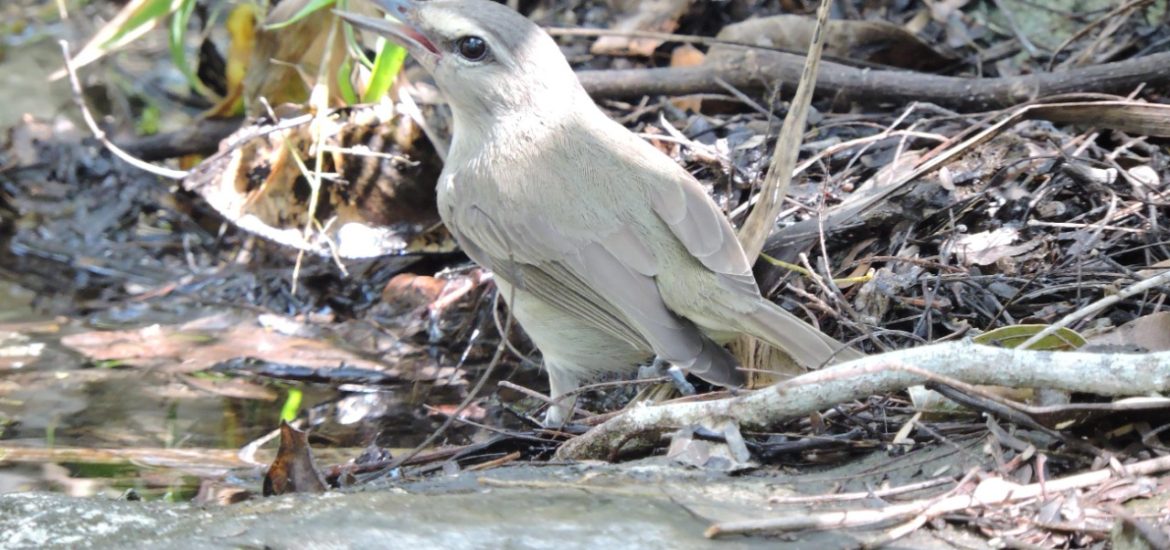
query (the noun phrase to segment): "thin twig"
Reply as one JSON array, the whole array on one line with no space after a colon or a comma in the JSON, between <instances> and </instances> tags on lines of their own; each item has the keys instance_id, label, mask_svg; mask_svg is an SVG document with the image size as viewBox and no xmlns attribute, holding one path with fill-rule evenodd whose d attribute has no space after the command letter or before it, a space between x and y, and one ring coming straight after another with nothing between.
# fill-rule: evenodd
<instances>
[{"instance_id":1,"label":"thin twig","mask_svg":"<svg viewBox=\"0 0 1170 550\"><path fill-rule=\"evenodd\" d=\"M83 92L70 55L68 42L64 40L58 41L64 57L65 66L71 87L73 100L81 112L84 121L94 136L106 149L119 158L134 167L166 178L179 180L185 178L189 172L164 168L141 160L128 153L109 140L105 132L100 128L85 102Z\"/></svg>"},{"instance_id":2,"label":"thin twig","mask_svg":"<svg viewBox=\"0 0 1170 550\"><path fill-rule=\"evenodd\" d=\"M874 498L884 498L922 490L955 482L955 480L948 477L940 477L926 481L871 491L794 497L772 497L767 500L771 504L811 504L829 502L859 501Z\"/></svg>"}]
</instances>

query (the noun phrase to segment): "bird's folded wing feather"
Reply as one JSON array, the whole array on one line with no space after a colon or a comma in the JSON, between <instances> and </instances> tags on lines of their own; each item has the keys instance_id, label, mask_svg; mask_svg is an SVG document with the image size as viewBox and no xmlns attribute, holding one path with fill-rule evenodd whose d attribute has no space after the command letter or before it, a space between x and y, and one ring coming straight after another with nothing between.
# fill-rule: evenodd
<instances>
[{"instance_id":1,"label":"bird's folded wing feather","mask_svg":"<svg viewBox=\"0 0 1170 550\"><path fill-rule=\"evenodd\" d=\"M701 353L704 340L697 328L674 315L663 302L654 278L658 266L651 251L626 227L613 228L609 234L572 238L542 217L492 216L476 205L465 205L457 232L469 255L517 288L530 293L548 303L640 348L650 348L665 359L685 366Z\"/></svg>"},{"instance_id":2,"label":"bird's folded wing feather","mask_svg":"<svg viewBox=\"0 0 1170 550\"><path fill-rule=\"evenodd\" d=\"M666 176L654 190L653 208L657 214L670 228L673 233L690 253L707 268L719 275L720 283L734 292L754 297L759 295L758 287L751 270L751 266L730 223L696 180L679 167L676 177Z\"/></svg>"}]
</instances>

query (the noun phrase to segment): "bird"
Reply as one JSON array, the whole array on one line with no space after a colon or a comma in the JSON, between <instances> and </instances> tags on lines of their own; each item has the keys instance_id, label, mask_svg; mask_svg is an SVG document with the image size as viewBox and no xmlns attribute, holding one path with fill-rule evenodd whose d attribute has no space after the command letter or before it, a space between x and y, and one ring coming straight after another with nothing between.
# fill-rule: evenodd
<instances>
[{"instance_id":1,"label":"bird","mask_svg":"<svg viewBox=\"0 0 1170 550\"><path fill-rule=\"evenodd\" d=\"M394 20L338 12L350 24L397 42L430 74L452 113L451 146L436 188L439 215L470 259L492 272L502 300L540 352L548 375L552 405L545 415L544 424L558 426L569 419L580 383L608 373L629 373L655 357L716 385L732 388L743 385L745 376L724 344L745 333L782 350L808 369L860 355L762 296L731 223L693 175L661 151L606 115L585 91L556 42L539 26L509 7L487 0L369 0Z\"/></svg>"}]
</instances>

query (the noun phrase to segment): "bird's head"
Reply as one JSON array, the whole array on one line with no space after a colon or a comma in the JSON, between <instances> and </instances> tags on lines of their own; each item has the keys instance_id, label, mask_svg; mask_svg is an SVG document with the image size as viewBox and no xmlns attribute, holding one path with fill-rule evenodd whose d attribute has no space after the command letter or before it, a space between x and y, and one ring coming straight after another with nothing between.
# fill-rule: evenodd
<instances>
[{"instance_id":1,"label":"bird's head","mask_svg":"<svg viewBox=\"0 0 1170 550\"><path fill-rule=\"evenodd\" d=\"M559 48L549 35L528 19L507 7L488 0L369 0L395 20L377 19L350 13L339 13L342 17L360 29L377 33L404 46L413 57L432 74L437 85L451 105L457 123L482 124L520 114L554 115L553 110L569 108L584 92Z\"/></svg>"}]
</instances>

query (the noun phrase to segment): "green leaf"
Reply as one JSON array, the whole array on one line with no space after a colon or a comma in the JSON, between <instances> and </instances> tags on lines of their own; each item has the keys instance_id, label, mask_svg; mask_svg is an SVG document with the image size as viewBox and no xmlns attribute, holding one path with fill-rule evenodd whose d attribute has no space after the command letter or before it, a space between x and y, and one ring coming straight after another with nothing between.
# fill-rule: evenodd
<instances>
[{"instance_id":1,"label":"green leaf","mask_svg":"<svg viewBox=\"0 0 1170 550\"><path fill-rule=\"evenodd\" d=\"M376 102L388 92L402 68L407 54L405 48L391 42L379 39L381 46L375 59L374 66L371 73L371 78L363 97L363 102L370 103Z\"/></svg>"},{"instance_id":2,"label":"green leaf","mask_svg":"<svg viewBox=\"0 0 1170 550\"><path fill-rule=\"evenodd\" d=\"M301 20L319 10L333 5L336 0L311 0L299 11L287 20L264 26L265 30L276 30L293 24Z\"/></svg>"},{"instance_id":3,"label":"green leaf","mask_svg":"<svg viewBox=\"0 0 1170 550\"><path fill-rule=\"evenodd\" d=\"M1047 328L1049 325L1017 325L1004 327L987 332L973 338L974 342L986 345L996 344L1008 348L1015 348L1034 335ZM1076 332L1067 328L1060 328L1054 333L1042 339L1029 349L1046 351L1059 350L1071 350L1080 348L1086 344L1086 340Z\"/></svg>"}]
</instances>

